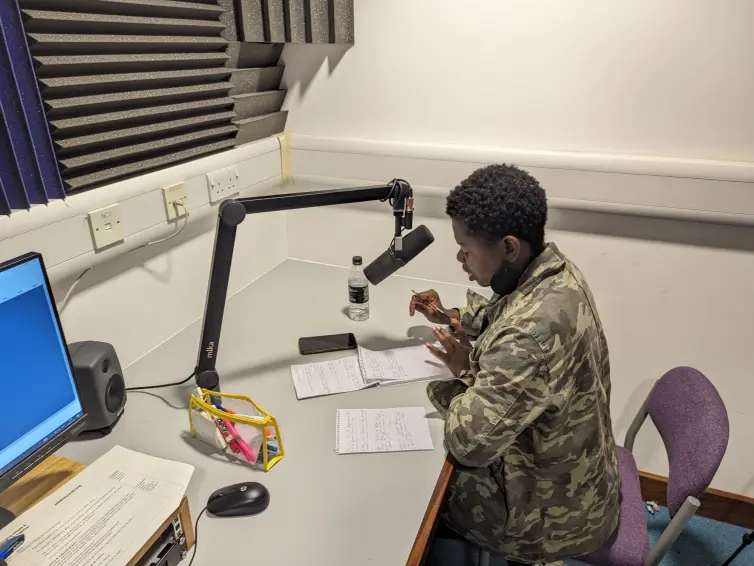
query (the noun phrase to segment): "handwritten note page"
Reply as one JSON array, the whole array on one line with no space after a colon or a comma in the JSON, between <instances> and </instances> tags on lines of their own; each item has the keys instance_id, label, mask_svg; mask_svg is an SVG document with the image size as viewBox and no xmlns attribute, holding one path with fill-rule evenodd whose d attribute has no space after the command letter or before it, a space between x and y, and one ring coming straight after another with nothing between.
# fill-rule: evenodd
<instances>
[{"instance_id":1,"label":"handwritten note page","mask_svg":"<svg viewBox=\"0 0 754 566\"><path fill-rule=\"evenodd\" d=\"M297 399L303 399L363 389L371 385L364 381L357 356L353 355L348 357L334 360L300 365L293 365L291 368Z\"/></svg>"},{"instance_id":2,"label":"handwritten note page","mask_svg":"<svg viewBox=\"0 0 754 566\"><path fill-rule=\"evenodd\" d=\"M449 378L453 377L447 367L434 357L424 345L380 351L373 351L359 347L358 354L365 383L379 382L383 384L400 383L433 379Z\"/></svg>"},{"instance_id":3,"label":"handwritten note page","mask_svg":"<svg viewBox=\"0 0 754 566\"><path fill-rule=\"evenodd\" d=\"M341 454L433 450L433 445L424 407L409 407L407 408L377 409L339 409L336 414L336 453Z\"/></svg>"}]
</instances>

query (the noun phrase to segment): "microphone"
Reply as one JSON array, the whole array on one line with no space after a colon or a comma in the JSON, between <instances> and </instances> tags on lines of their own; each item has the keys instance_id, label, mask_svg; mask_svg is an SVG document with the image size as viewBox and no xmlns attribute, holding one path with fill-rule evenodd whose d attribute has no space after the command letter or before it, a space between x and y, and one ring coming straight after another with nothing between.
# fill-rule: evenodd
<instances>
[{"instance_id":1,"label":"microphone","mask_svg":"<svg viewBox=\"0 0 754 566\"><path fill-rule=\"evenodd\" d=\"M417 256L434 241L434 237L426 225L421 225L406 236L401 238L397 250L395 239L389 248L364 269L364 275L371 284L377 285Z\"/></svg>"}]
</instances>

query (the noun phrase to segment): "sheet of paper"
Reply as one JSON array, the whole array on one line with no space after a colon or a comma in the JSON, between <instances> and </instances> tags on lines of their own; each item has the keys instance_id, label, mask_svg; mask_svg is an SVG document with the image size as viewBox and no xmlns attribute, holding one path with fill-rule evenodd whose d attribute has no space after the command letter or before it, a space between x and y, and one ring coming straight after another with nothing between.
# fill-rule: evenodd
<instances>
[{"instance_id":1,"label":"sheet of paper","mask_svg":"<svg viewBox=\"0 0 754 566\"><path fill-rule=\"evenodd\" d=\"M454 377L447 367L434 357L424 345L415 346L379 351L373 351L359 347L358 354L364 379L366 383L379 382L384 384L402 383L432 379L440 379Z\"/></svg>"},{"instance_id":2,"label":"sheet of paper","mask_svg":"<svg viewBox=\"0 0 754 566\"><path fill-rule=\"evenodd\" d=\"M26 541L11 557L8 566L125 566L179 506L193 472L193 466L160 459L116 446L54 493L23 514L0 532L0 540L24 532Z\"/></svg>"},{"instance_id":3,"label":"sheet of paper","mask_svg":"<svg viewBox=\"0 0 754 566\"><path fill-rule=\"evenodd\" d=\"M334 360L291 366L291 370L296 393L298 400L314 397L359 390L371 386L364 381L357 356L354 355Z\"/></svg>"},{"instance_id":4,"label":"sheet of paper","mask_svg":"<svg viewBox=\"0 0 754 566\"><path fill-rule=\"evenodd\" d=\"M336 453L341 454L433 450L433 444L424 407L409 407L407 408L375 409L338 409L336 416Z\"/></svg>"}]
</instances>

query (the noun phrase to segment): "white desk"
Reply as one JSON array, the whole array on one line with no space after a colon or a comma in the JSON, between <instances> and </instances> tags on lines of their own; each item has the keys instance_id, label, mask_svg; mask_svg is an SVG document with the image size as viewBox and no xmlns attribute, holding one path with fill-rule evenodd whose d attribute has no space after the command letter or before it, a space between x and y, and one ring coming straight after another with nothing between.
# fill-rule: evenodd
<instances>
[{"instance_id":1,"label":"white desk","mask_svg":"<svg viewBox=\"0 0 754 566\"><path fill-rule=\"evenodd\" d=\"M335 409L423 405L431 411L425 392L426 383L385 387L302 401L296 400L289 365L315 359L298 355L298 337L352 331L363 346L379 349L414 343L428 338L426 320L407 316L411 289L437 288L447 306L464 304L464 288L394 277L371 289L371 320L353 323L343 312L347 302L347 270L293 261L286 262L228 300L218 357L222 391L250 395L278 419L287 456L267 474L228 462L188 435L187 400L191 387L156 390L153 395L132 392L122 420L108 438L71 443L61 450L61 455L89 464L116 444L160 457L189 463L197 467L188 492L193 516L198 514L213 491L225 485L246 481L260 481L271 491L271 504L267 511L257 517L224 519L204 517L199 524L198 553L194 566L261 563L288 566L398 566L406 563L445 457L441 420L430 419L435 450L425 452L335 456L334 451ZM197 322L131 366L124 375L129 386L171 382L187 376L195 365L200 329Z\"/></svg>"}]
</instances>

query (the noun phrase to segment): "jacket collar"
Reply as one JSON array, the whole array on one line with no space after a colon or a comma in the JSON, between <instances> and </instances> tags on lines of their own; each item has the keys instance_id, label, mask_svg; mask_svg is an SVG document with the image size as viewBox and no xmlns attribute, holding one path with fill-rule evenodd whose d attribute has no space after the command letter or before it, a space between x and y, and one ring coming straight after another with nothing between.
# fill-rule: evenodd
<instances>
[{"instance_id":1,"label":"jacket collar","mask_svg":"<svg viewBox=\"0 0 754 566\"><path fill-rule=\"evenodd\" d=\"M505 304L508 301L500 300L512 296L521 297L525 296L529 293L542 281L547 277L562 270L565 263L565 258L554 243L548 243L545 248L529 265L520 278L516 289L504 297L495 293L490 300L489 306L494 307Z\"/></svg>"}]
</instances>

